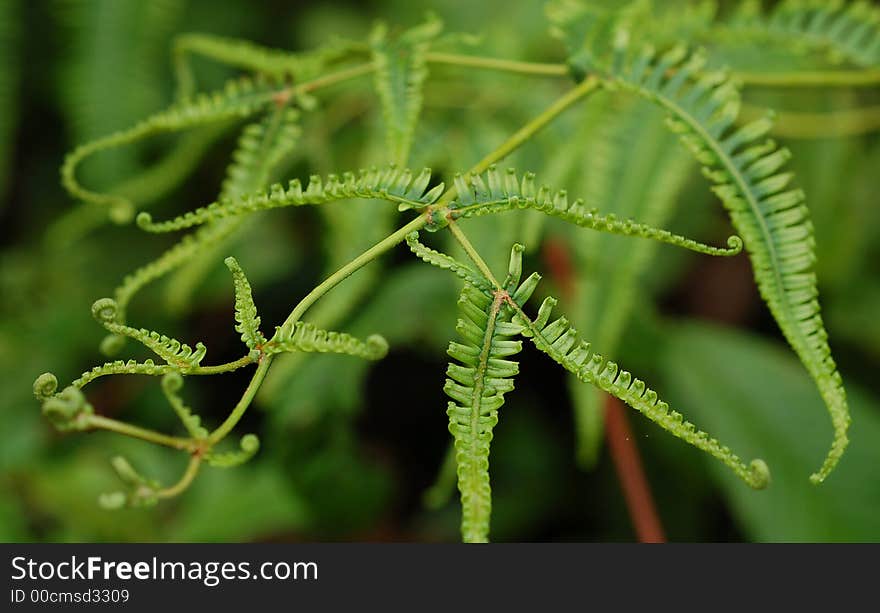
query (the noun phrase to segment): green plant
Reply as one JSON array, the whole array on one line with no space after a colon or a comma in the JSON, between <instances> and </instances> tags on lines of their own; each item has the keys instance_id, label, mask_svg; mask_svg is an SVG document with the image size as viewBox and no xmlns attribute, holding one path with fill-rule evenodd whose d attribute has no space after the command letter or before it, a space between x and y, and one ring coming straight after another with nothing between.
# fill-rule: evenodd
<instances>
[{"instance_id":1,"label":"green plant","mask_svg":"<svg viewBox=\"0 0 880 613\"><path fill-rule=\"evenodd\" d=\"M162 233L196 228L159 256L125 278L111 297L94 302L92 315L109 333L100 346L108 355L120 351L128 338L140 342L161 360L107 362L85 373L59 392L53 374L40 375L33 387L46 415L60 430L108 430L184 451L192 458L180 481L167 487L139 474L128 461L117 457L111 464L129 489L101 497L108 507L152 503L184 492L204 464L228 468L249 460L260 447L254 434L243 436L238 451L219 450L250 406L278 355L332 352L372 360L383 358L389 345L379 334L361 340L348 334L321 329L358 304L374 278L365 273L343 286L343 281L403 242L422 261L452 272L463 281L458 329L462 342L452 342L445 387L463 515L461 531L466 542L488 540L491 503L488 466L490 445L504 395L512 390L523 336L578 379L627 403L666 430L722 461L753 488L769 484L769 470L761 459L747 463L668 406L644 382L594 351L564 317L551 318L557 299L546 295L533 316L526 302L539 290L540 275L523 276L523 245L514 244L502 283L462 229L470 218L513 211L531 215L530 240L540 241L541 218L550 217L587 229L641 239L642 244L619 256L621 276L601 280L617 302L593 327L613 346L626 319L627 304L639 291L632 271L646 268L651 243L664 243L707 255L734 256L744 247L751 259L757 287L783 333L816 384L831 415L835 436L824 462L811 478L816 484L826 478L846 449L849 419L845 393L829 349L817 299L813 231L804 197L785 168L790 153L770 139L771 119L742 120L740 92L743 82L795 87L808 83L877 83L880 54L878 15L864 3L784 2L768 16L748 1L734 15L717 17L713 2L682 16L645 1L636 1L616 10L574 2L552 2L547 11L555 32L569 49L565 64L543 64L464 55L445 50L463 44L460 37L444 36L437 18L393 36L380 25L365 43L339 39L314 52L295 54L205 35L183 35L173 47L179 98L171 107L121 131L83 145L66 157L61 182L71 195L119 224L135 219L142 231ZM661 229L674 195L675 167L644 188L643 221L599 212L621 187L597 181L584 201L539 183L534 173L499 169L496 165L571 108L601 90L632 95L664 111L668 125L690 151L726 208L738 234L719 248ZM193 283L260 211L291 206L338 206L351 199L369 199L374 209L343 210L333 227L332 255L340 260L337 270L305 295L269 338L262 332L249 281L234 257L224 258L233 278L236 326L247 351L237 361L205 366L208 348L128 325L128 305L143 287L176 270L181 303L192 291ZM565 94L447 186L428 169L409 170L430 64L502 71L575 81ZM244 129L216 202L162 222L139 208L175 183L165 172L103 192L82 187L76 174L83 159L165 133L224 128L229 122L258 117ZM316 109L315 91L372 74L383 113L386 145L381 167L291 180L287 186L267 183L299 140L301 116ZM168 435L96 414L81 390L92 380L114 374L162 375L162 390L187 435ZM255 366L249 385L223 422L210 431L180 397L184 378L225 373ZM759 73L724 69L730 48L757 40L774 42L789 54L830 53L831 61L850 63L860 69ZM198 94L188 58L195 53L248 72L219 91ZM583 456L595 455L596 399L588 394L578 406ZM450 235L468 262L420 242L421 233ZM564 159L573 166L579 158L582 140L571 138ZM410 220L393 232L388 229L393 205ZM348 247L374 235L372 246L350 257ZM624 120L650 114L642 106L625 109ZM597 253L586 241L575 257L588 259ZM638 148L643 122L634 123L634 142ZM181 139L185 151L200 148ZM568 174L552 167L547 175Z\"/></svg>"}]
</instances>

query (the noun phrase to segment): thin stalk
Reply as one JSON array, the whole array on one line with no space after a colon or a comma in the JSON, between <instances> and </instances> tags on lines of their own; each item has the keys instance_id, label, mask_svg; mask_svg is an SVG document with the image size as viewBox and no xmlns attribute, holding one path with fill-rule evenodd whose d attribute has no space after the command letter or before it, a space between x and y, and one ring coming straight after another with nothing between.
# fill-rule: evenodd
<instances>
[{"instance_id":1,"label":"thin stalk","mask_svg":"<svg viewBox=\"0 0 880 613\"><path fill-rule=\"evenodd\" d=\"M84 427L90 429L98 429L110 431L156 444L182 450L192 450L195 444L193 440L167 435L102 416L92 414L81 417L81 422Z\"/></svg>"},{"instance_id":2,"label":"thin stalk","mask_svg":"<svg viewBox=\"0 0 880 613\"><path fill-rule=\"evenodd\" d=\"M427 62L477 68L524 74L548 76L559 76L564 77L569 75L569 68L564 64L553 64L528 62L448 53L432 52L426 55Z\"/></svg>"},{"instance_id":3,"label":"thin stalk","mask_svg":"<svg viewBox=\"0 0 880 613\"><path fill-rule=\"evenodd\" d=\"M467 255L485 277L494 285L496 289L502 289L501 285L495 277L486 263L454 220L450 220L448 227L454 237L464 250Z\"/></svg>"},{"instance_id":4,"label":"thin stalk","mask_svg":"<svg viewBox=\"0 0 880 613\"><path fill-rule=\"evenodd\" d=\"M198 474L202 459L201 455L194 454L191 458L185 471L181 478L175 485L159 490L154 494L159 498L169 498L177 496L188 488Z\"/></svg>"},{"instance_id":5,"label":"thin stalk","mask_svg":"<svg viewBox=\"0 0 880 613\"><path fill-rule=\"evenodd\" d=\"M587 78L560 98L543 112L515 133L497 149L489 154L470 170L470 174L479 174L485 171L490 166L513 152L563 112L577 102L600 87L600 82L598 78L592 76Z\"/></svg>"},{"instance_id":6,"label":"thin stalk","mask_svg":"<svg viewBox=\"0 0 880 613\"><path fill-rule=\"evenodd\" d=\"M764 72L739 72L733 74L746 85L773 87L872 87L880 84L880 70L864 70L860 71L829 71L807 72Z\"/></svg>"},{"instance_id":7,"label":"thin stalk","mask_svg":"<svg viewBox=\"0 0 880 613\"><path fill-rule=\"evenodd\" d=\"M219 365L209 366L200 366L186 371L186 375L210 375L230 372L251 364L257 361L249 355L245 355L237 360Z\"/></svg>"}]
</instances>

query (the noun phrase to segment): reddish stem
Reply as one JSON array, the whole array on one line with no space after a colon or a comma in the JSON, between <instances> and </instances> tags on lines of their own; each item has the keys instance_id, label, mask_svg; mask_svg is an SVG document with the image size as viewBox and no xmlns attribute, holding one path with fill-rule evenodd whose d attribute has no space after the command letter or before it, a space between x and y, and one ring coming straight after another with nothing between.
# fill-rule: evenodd
<instances>
[{"instance_id":1,"label":"reddish stem","mask_svg":"<svg viewBox=\"0 0 880 613\"><path fill-rule=\"evenodd\" d=\"M607 395L605 405L605 432L608 446L622 489L630 517L639 541L646 543L661 543L666 541L661 522L655 506L649 485L645 477L638 449L634 442L625 411L622 403L612 396ZM561 239L550 238L544 243L543 258L564 300L569 301L574 297L575 272L567 245Z\"/></svg>"},{"instance_id":2,"label":"reddish stem","mask_svg":"<svg viewBox=\"0 0 880 613\"><path fill-rule=\"evenodd\" d=\"M654 503L650 488L644 473L638 449L634 441L623 404L613 396L607 395L605 403L605 432L608 446L621 486L630 516L639 541L643 543L662 543L666 541L662 525Z\"/></svg>"}]
</instances>

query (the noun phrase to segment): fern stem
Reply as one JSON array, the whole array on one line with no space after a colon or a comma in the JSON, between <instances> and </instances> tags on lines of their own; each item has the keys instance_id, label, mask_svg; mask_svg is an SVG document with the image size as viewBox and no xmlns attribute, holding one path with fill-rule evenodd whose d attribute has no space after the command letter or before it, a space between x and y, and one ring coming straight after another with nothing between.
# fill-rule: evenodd
<instances>
[{"instance_id":1,"label":"fern stem","mask_svg":"<svg viewBox=\"0 0 880 613\"><path fill-rule=\"evenodd\" d=\"M454 237L464 250L467 255L480 271L493 285L497 289L502 289L501 285L494 276L491 270L472 244L454 220L450 220L448 227Z\"/></svg>"},{"instance_id":2,"label":"fern stem","mask_svg":"<svg viewBox=\"0 0 880 613\"><path fill-rule=\"evenodd\" d=\"M375 70L375 65L372 61L349 68L344 69L310 80L292 88L290 93L306 93L332 85L371 73Z\"/></svg>"},{"instance_id":3,"label":"fern stem","mask_svg":"<svg viewBox=\"0 0 880 613\"><path fill-rule=\"evenodd\" d=\"M405 240L407 235L422 229L429 220L423 215L416 218L367 250L338 270L316 287L301 301L296 306L284 322L283 325L296 323L308 309L321 297L359 269L392 248Z\"/></svg>"},{"instance_id":4,"label":"fern stem","mask_svg":"<svg viewBox=\"0 0 880 613\"><path fill-rule=\"evenodd\" d=\"M849 109L824 113L809 113L789 111L777 111L772 133L780 137L807 139L861 135L880 129L880 105L863 108ZM766 109L743 104L742 109L741 124L766 115Z\"/></svg>"},{"instance_id":5,"label":"fern stem","mask_svg":"<svg viewBox=\"0 0 880 613\"><path fill-rule=\"evenodd\" d=\"M485 172L489 167L507 156L518 148L563 112L577 102L599 88L600 80L595 77L588 77L560 98L544 111L515 133L506 141L494 151L489 154L474 166L468 173L473 174L479 174Z\"/></svg>"},{"instance_id":6,"label":"fern stem","mask_svg":"<svg viewBox=\"0 0 880 613\"><path fill-rule=\"evenodd\" d=\"M241 398L221 425L210 434L207 440L211 446L215 445L226 437L235 427L249 407L267 373L272 361L272 356L265 356L259 365Z\"/></svg>"},{"instance_id":7,"label":"fern stem","mask_svg":"<svg viewBox=\"0 0 880 613\"><path fill-rule=\"evenodd\" d=\"M156 491L155 495L159 498L171 498L180 494L188 488L198 474L203 457L199 454L193 454L182 477L175 485Z\"/></svg>"},{"instance_id":8,"label":"fern stem","mask_svg":"<svg viewBox=\"0 0 880 613\"><path fill-rule=\"evenodd\" d=\"M85 428L107 430L160 445L182 450L192 451L194 447L194 440L171 436L98 415L90 414L82 417L82 424Z\"/></svg>"},{"instance_id":9,"label":"fern stem","mask_svg":"<svg viewBox=\"0 0 880 613\"><path fill-rule=\"evenodd\" d=\"M880 70L862 70L858 71L779 72L740 72L734 73L734 77L741 81L746 85L755 86L778 87L872 87L880 84Z\"/></svg>"},{"instance_id":10,"label":"fern stem","mask_svg":"<svg viewBox=\"0 0 880 613\"><path fill-rule=\"evenodd\" d=\"M434 63L479 68L524 74L548 76L568 76L570 69L564 64L537 63L457 54L436 52L426 54L427 61Z\"/></svg>"},{"instance_id":11,"label":"fern stem","mask_svg":"<svg viewBox=\"0 0 880 613\"><path fill-rule=\"evenodd\" d=\"M186 375L210 375L224 373L233 371L250 364L256 361L249 355L245 355L237 360L219 365L209 366L199 366L187 371Z\"/></svg>"}]
</instances>

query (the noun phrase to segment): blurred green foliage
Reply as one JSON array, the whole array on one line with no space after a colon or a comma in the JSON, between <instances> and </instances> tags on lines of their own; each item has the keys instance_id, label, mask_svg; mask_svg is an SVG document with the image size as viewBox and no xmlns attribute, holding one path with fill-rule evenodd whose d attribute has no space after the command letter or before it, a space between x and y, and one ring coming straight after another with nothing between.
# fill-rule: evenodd
<instances>
[{"instance_id":1,"label":"blurred green foliage","mask_svg":"<svg viewBox=\"0 0 880 613\"><path fill-rule=\"evenodd\" d=\"M116 485L107 460L122 452L150 474L171 483L183 468L181 457L109 434L59 436L41 416L30 385L46 369L69 381L99 359L101 332L88 309L126 274L171 246L170 238L146 235L133 226L110 226L70 201L57 180L64 154L80 143L127 126L168 104L174 93L169 55L174 34L193 31L232 36L279 48L306 49L337 35L364 41L377 17L395 26L417 24L428 8L444 19L447 31L480 35L453 43L474 54L532 61L561 62L563 46L550 36L540 3L376 2L328 3L65 0L44 4L10 0L0 3L0 419L0 540L12 541L457 540L459 503L428 510L420 500L439 470L449 441L442 388L446 344L454 334L457 284L448 274L411 262L404 250L350 279L346 298L321 304L315 315L359 336L381 331L393 349L378 365L329 355L277 363L243 425L260 434L264 446L251 464L228 471L205 470L185 496L154 508L104 511L95 500ZM552 269L539 237L569 246L583 270L563 305L598 348L644 376L690 419L748 457L765 457L774 473L769 490L753 492L714 462L633 414L632 420L662 521L671 540L880 540L880 318L880 209L875 205L880 146L876 130L839 136L831 120L821 138L780 138L794 153L792 162L816 225L819 282L829 335L852 401L851 447L825 485L814 487L806 481L830 434L819 394L778 333L751 280L747 257L717 260L616 236L575 234L565 226L526 215L495 216L469 221L467 231L492 266L502 270L512 241L527 244L530 268ZM566 377L534 351L525 350L516 390L503 410L493 451L493 540L631 540L633 535L609 455L599 444L576 455L576 430L601 440L601 423L575 422L572 404L597 403L580 389L571 397ZM352 208L272 212L256 219L216 258L145 291L131 308L138 325L211 341L212 356L236 359L238 336L232 329L232 293L222 257L233 253L248 273L264 322L279 322L302 294L397 223L363 202ZM651 110L604 92L544 131L512 156L510 166L545 169L543 180L595 198L600 208L713 240L730 233L720 205ZM469 167L560 94L556 81L433 65L410 166L431 166L438 174ZM283 162L283 179L362 166L385 158L378 99L356 83L338 86L304 117L301 145ZM175 164L180 182L149 208L172 216L215 199L236 138L233 125L195 134ZM96 383L90 398L99 412L167 431L176 423L157 388L131 376ZM880 87L861 88L746 88L746 103L791 114L880 105ZM161 138L88 161L83 178L89 185L116 186L163 161L180 142ZM237 374L187 390L206 420L220 421L248 380ZM737 69L754 65L767 71L826 66L825 60L741 46L722 55ZM645 291L639 301L606 292L622 258L642 264L623 271ZM217 87L235 72L197 60L200 85ZM596 327L602 308L618 323ZM638 217L647 198L657 219ZM677 2L658 2L663 10L684 11ZM63 244L51 237L76 235Z\"/></svg>"}]
</instances>

